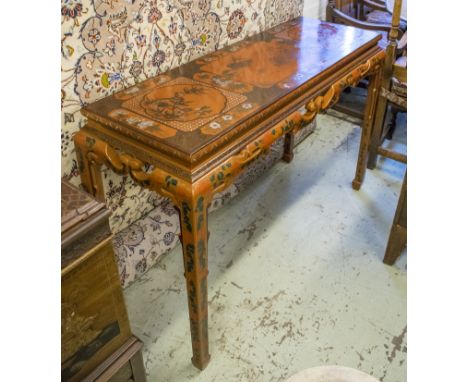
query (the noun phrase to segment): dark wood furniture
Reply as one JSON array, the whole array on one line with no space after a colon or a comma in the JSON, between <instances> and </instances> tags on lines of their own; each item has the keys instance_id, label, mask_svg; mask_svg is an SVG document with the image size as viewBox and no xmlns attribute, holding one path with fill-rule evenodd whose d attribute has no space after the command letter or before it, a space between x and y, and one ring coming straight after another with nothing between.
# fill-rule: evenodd
<instances>
[{"instance_id":1,"label":"dark wood furniture","mask_svg":"<svg viewBox=\"0 0 468 382\"><path fill-rule=\"evenodd\" d=\"M402 56L396 59L392 67L392 74L390 83L384 82L382 87L374 123L374 128L371 141L368 168L375 168L378 154L379 155L404 163L408 162L406 154L394 152L384 148L383 144L386 139L392 140L396 125L397 113L407 111L407 56ZM387 113L390 112L390 118L387 124Z\"/></svg>"},{"instance_id":2,"label":"dark wood furniture","mask_svg":"<svg viewBox=\"0 0 468 382\"><path fill-rule=\"evenodd\" d=\"M371 169L375 168L378 154L379 155L407 164L407 158L406 154L396 152L383 147L382 145L386 138L391 138L396 124L396 113L399 111L406 111L407 107L407 79L406 56L397 57L397 52L399 44L406 41L406 33L400 41L397 41L398 29L402 0L396 0L393 14L392 29L390 33L389 42L386 51L386 56L383 70L382 81L380 86L374 121L372 130L371 141L364 144L369 148L369 152L359 152L358 166L362 166L367 159L367 168ZM393 105L392 117L390 125L385 123L389 103ZM357 191L362 184L358 182L353 182L353 186Z\"/></svg>"},{"instance_id":3,"label":"dark wood furniture","mask_svg":"<svg viewBox=\"0 0 468 382\"><path fill-rule=\"evenodd\" d=\"M61 261L61 286L62 290L61 303L61 372L63 381L81 381L127 343L132 337L111 242L111 234L108 222L109 212L103 203L98 202L81 190L62 180L61 187L62 248ZM138 381L144 381L141 377Z\"/></svg>"},{"instance_id":4,"label":"dark wood furniture","mask_svg":"<svg viewBox=\"0 0 468 382\"><path fill-rule=\"evenodd\" d=\"M377 156L380 155L403 163L407 163L407 156L382 147L383 140L392 136L396 123L396 111L407 111L407 83L406 54L397 58L397 50L406 47L406 32L400 41L397 41L401 10L403 0L395 0L392 16L392 26L389 36L389 43L387 47L381 85L379 91L375 117L372 130L371 141L367 143L361 142L361 146L369 147L369 152L359 151L358 167L363 166L367 159L367 168L375 168ZM383 262L392 266L406 245L407 235L407 175L405 171L404 179L384 258ZM389 125L385 124L388 102L394 106L392 121ZM352 182L354 189L359 190L362 183L356 180ZM367 139L363 134L360 139Z\"/></svg>"},{"instance_id":5,"label":"dark wood furniture","mask_svg":"<svg viewBox=\"0 0 468 382\"><path fill-rule=\"evenodd\" d=\"M362 1L358 0L357 3L350 7L350 0L328 0L326 8L326 19L327 21L355 27L363 29L376 31L382 34L383 38L380 44L384 49L386 45L386 37L391 29L391 23L372 23L365 20L363 16L360 17L356 14L362 12Z\"/></svg>"},{"instance_id":6,"label":"dark wood furniture","mask_svg":"<svg viewBox=\"0 0 468 382\"><path fill-rule=\"evenodd\" d=\"M380 24L390 26L392 21L392 16L394 5L394 0L357 0L358 4L357 5L360 20L365 21L369 23L376 24ZM407 29L406 18L401 17L401 19L398 27L402 35ZM406 0L403 1L406 3Z\"/></svg>"},{"instance_id":7,"label":"dark wood furniture","mask_svg":"<svg viewBox=\"0 0 468 382\"><path fill-rule=\"evenodd\" d=\"M379 43L382 48L386 49L388 42L388 38L391 28L391 21L392 13L387 9L388 5L385 0L328 0L326 10L326 19L327 21L361 28L367 30L377 31L382 34L382 38ZM339 102L334 107L336 110L359 119L364 117L363 107L359 105L351 107L344 102ZM398 33L398 38L403 37L406 28L406 22L397 27ZM367 88L367 81L358 82L358 87ZM392 109L392 118L396 118L397 109ZM400 55L403 50L399 45L396 53Z\"/></svg>"},{"instance_id":8,"label":"dark wood furniture","mask_svg":"<svg viewBox=\"0 0 468 382\"><path fill-rule=\"evenodd\" d=\"M364 144L369 141L381 66L385 53L378 45L380 35L367 31L305 18L298 18L215 52L84 107L81 112L88 118L87 123L74 137L82 183L87 190L103 201L104 197L100 167L105 164L120 173L128 173L138 183L171 199L179 210L193 355L192 362L199 369L206 368L210 358L208 343L208 250L207 209L214 194L226 189L246 166L268 150L272 143L285 136L285 160L292 160L294 133L313 120L318 112L325 110L336 102L344 88L355 84L364 77L370 76L370 95L362 133L368 137L360 141ZM356 179L361 181L365 168L356 168ZM306 111L304 115L297 111L306 104ZM363 145L360 150L368 151Z\"/></svg>"},{"instance_id":9,"label":"dark wood furniture","mask_svg":"<svg viewBox=\"0 0 468 382\"><path fill-rule=\"evenodd\" d=\"M401 253L406 245L407 241L407 175L406 172L400 194L398 203L395 214L390 233L383 262L389 265L393 265L398 257Z\"/></svg>"}]
</instances>

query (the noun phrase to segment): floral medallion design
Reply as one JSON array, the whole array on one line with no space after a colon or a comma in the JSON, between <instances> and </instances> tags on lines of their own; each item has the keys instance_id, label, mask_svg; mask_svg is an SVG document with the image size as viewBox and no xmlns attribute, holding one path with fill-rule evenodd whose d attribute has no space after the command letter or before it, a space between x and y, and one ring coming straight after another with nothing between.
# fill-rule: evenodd
<instances>
[{"instance_id":1,"label":"floral medallion design","mask_svg":"<svg viewBox=\"0 0 468 382\"><path fill-rule=\"evenodd\" d=\"M79 111L81 107L121 90L140 83L144 80L198 58L228 44L239 41L248 36L262 31L301 14L304 0L195 0L191 1L175 0L61 0L62 34L61 38L62 70L61 102L62 112L62 175L76 185L80 183L72 138L74 133L87 122ZM119 265L124 285L133 278L141 274L138 270L146 269L143 261L139 263L133 259L145 257L146 267L178 241L174 240L168 245L170 238L178 232L178 215L167 215L167 200L136 185L130 177L118 175L107 169L103 169L103 176L107 204L113 213L110 220L112 232L117 233L129 227L151 211L160 218L160 230L145 229L144 239L140 244L123 246L118 252L122 261ZM225 84L225 90L240 94L249 89L236 89L236 80L223 73L213 75L213 80ZM226 121L212 120L212 129L221 128ZM150 128L141 120L133 122L140 128ZM144 255L135 255L131 249L143 248ZM227 199L219 196L215 203L221 204ZM226 195L234 195L232 188ZM161 130L160 134L169 134ZM171 226L163 222L170 222Z\"/></svg>"},{"instance_id":2,"label":"floral medallion design","mask_svg":"<svg viewBox=\"0 0 468 382\"><path fill-rule=\"evenodd\" d=\"M110 112L109 116L120 121L124 121L132 125L132 121L137 121L139 126L143 124L153 127L154 121L159 122L157 136L163 138L160 134L160 130L171 131L175 129L182 131L193 131L208 123L216 117L232 109L246 100L246 96L210 86L184 77L179 77L173 80L164 82L159 85L145 89L134 97L129 99L122 103L121 108ZM137 87L132 87L126 93ZM176 133L166 135L171 137ZM143 122L144 117L148 118ZM131 115L131 120L127 119Z\"/></svg>"},{"instance_id":3,"label":"floral medallion design","mask_svg":"<svg viewBox=\"0 0 468 382\"><path fill-rule=\"evenodd\" d=\"M140 105L145 114L151 117L169 122L174 121L193 121L212 117L223 111L227 103L226 97L218 90L214 88L201 85L181 84L168 84L159 88L157 92L153 92L144 96L141 100ZM206 104L198 108L192 108L191 105L195 103L199 98L207 100Z\"/></svg>"}]
</instances>

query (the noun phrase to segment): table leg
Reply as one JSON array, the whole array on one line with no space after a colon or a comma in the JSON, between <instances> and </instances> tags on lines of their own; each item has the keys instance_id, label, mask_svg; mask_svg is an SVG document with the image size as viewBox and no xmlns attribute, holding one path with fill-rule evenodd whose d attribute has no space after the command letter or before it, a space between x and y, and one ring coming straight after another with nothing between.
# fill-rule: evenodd
<instances>
[{"instance_id":1,"label":"table leg","mask_svg":"<svg viewBox=\"0 0 468 382\"><path fill-rule=\"evenodd\" d=\"M208 364L210 360L208 338L208 310L207 287L208 263L208 245L207 212L208 202L201 194L191 199L181 200L178 204L180 217L185 274L188 299L188 305L192 343L192 351L193 353L192 362L198 369L203 370Z\"/></svg>"},{"instance_id":2,"label":"table leg","mask_svg":"<svg viewBox=\"0 0 468 382\"><path fill-rule=\"evenodd\" d=\"M129 173L132 178L149 189L171 198L177 205L180 214L181 238L183 248L185 273L187 292L193 355L192 363L202 371L210 361L208 342L208 314L207 291L208 260L207 253L208 246L207 209L211 196L204 195L200 192L194 192L193 186L187 183L181 187L182 181L159 169L155 169L150 175L142 170L144 163L124 153L118 153L106 143L85 131L81 130L74 136L75 144L83 185L92 194L104 199L100 168L104 163L118 173Z\"/></svg>"},{"instance_id":3,"label":"table leg","mask_svg":"<svg viewBox=\"0 0 468 382\"><path fill-rule=\"evenodd\" d=\"M380 86L381 76L381 69L370 75L370 79L368 87L368 94L364 114L363 125L361 131L361 137L358 158L356 169L355 177L352 183L352 189L359 190L364 179L366 168L366 164L372 132L372 128L375 114L376 103L377 103Z\"/></svg>"}]
</instances>

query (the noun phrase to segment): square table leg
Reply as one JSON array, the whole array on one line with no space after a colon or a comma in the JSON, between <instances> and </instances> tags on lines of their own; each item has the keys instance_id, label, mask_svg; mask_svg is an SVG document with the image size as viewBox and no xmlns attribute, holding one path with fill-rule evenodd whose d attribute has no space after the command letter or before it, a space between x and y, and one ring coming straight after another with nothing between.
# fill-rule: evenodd
<instances>
[{"instance_id":1,"label":"square table leg","mask_svg":"<svg viewBox=\"0 0 468 382\"><path fill-rule=\"evenodd\" d=\"M143 163L132 158L129 162L129 157L117 154L108 144L84 130L80 130L74 138L82 183L88 192L104 200L104 194L102 185L101 166L107 164L119 173L130 173L133 179L140 182L149 189L170 197L179 209L181 233L187 291L193 354L192 363L202 371L209 363L210 357L208 347L208 314L207 291L208 259L207 255L208 245L207 212L210 196L201 194L194 186L186 182L184 187L180 186L182 182L156 170L151 176L142 172Z\"/></svg>"},{"instance_id":2,"label":"square table leg","mask_svg":"<svg viewBox=\"0 0 468 382\"><path fill-rule=\"evenodd\" d=\"M198 369L202 370L206 367L210 360L208 340L208 307L207 286L208 264L208 241L207 214L208 202L203 195L199 195L192 198L183 199L179 201L178 206L180 218L181 238L183 249L183 256L188 302L188 306L193 353L192 362Z\"/></svg>"},{"instance_id":3,"label":"square table leg","mask_svg":"<svg viewBox=\"0 0 468 382\"><path fill-rule=\"evenodd\" d=\"M361 134L360 144L356 169L355 177L352 183L352 189L359 190L364 179L366 170L366 163L369 151L372 135L373 124L375 116L375 112L378 100L382 73L380 69L370 75L368 89L368 94L364 114L364 116Z\"/></svg>"}]
</instances>

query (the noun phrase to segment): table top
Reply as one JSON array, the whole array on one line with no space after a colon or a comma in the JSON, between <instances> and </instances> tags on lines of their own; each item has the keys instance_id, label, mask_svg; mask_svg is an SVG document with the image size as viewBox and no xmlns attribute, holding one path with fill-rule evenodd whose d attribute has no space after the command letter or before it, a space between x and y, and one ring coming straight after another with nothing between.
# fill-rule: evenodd
<instances>
[{"instance_id":1,"label":"table top","mask_svg":"<svg viewBox=\"0 0 468 382\"><path fill-rule=\"evenodd\" d=\"M177 151L190 158L202 149L206 152L206 147L235 133L246 131L254 116L268 109L275 113L274 107L284 97L296 89L311 86L319 81L321 76L332 68L344 67L356 53L374 47L381 36L374 32L300 17L200 58L84 107L82 113L102 126L116 130L147 145L171 152Z\"/></svg>"}]
</instances>

